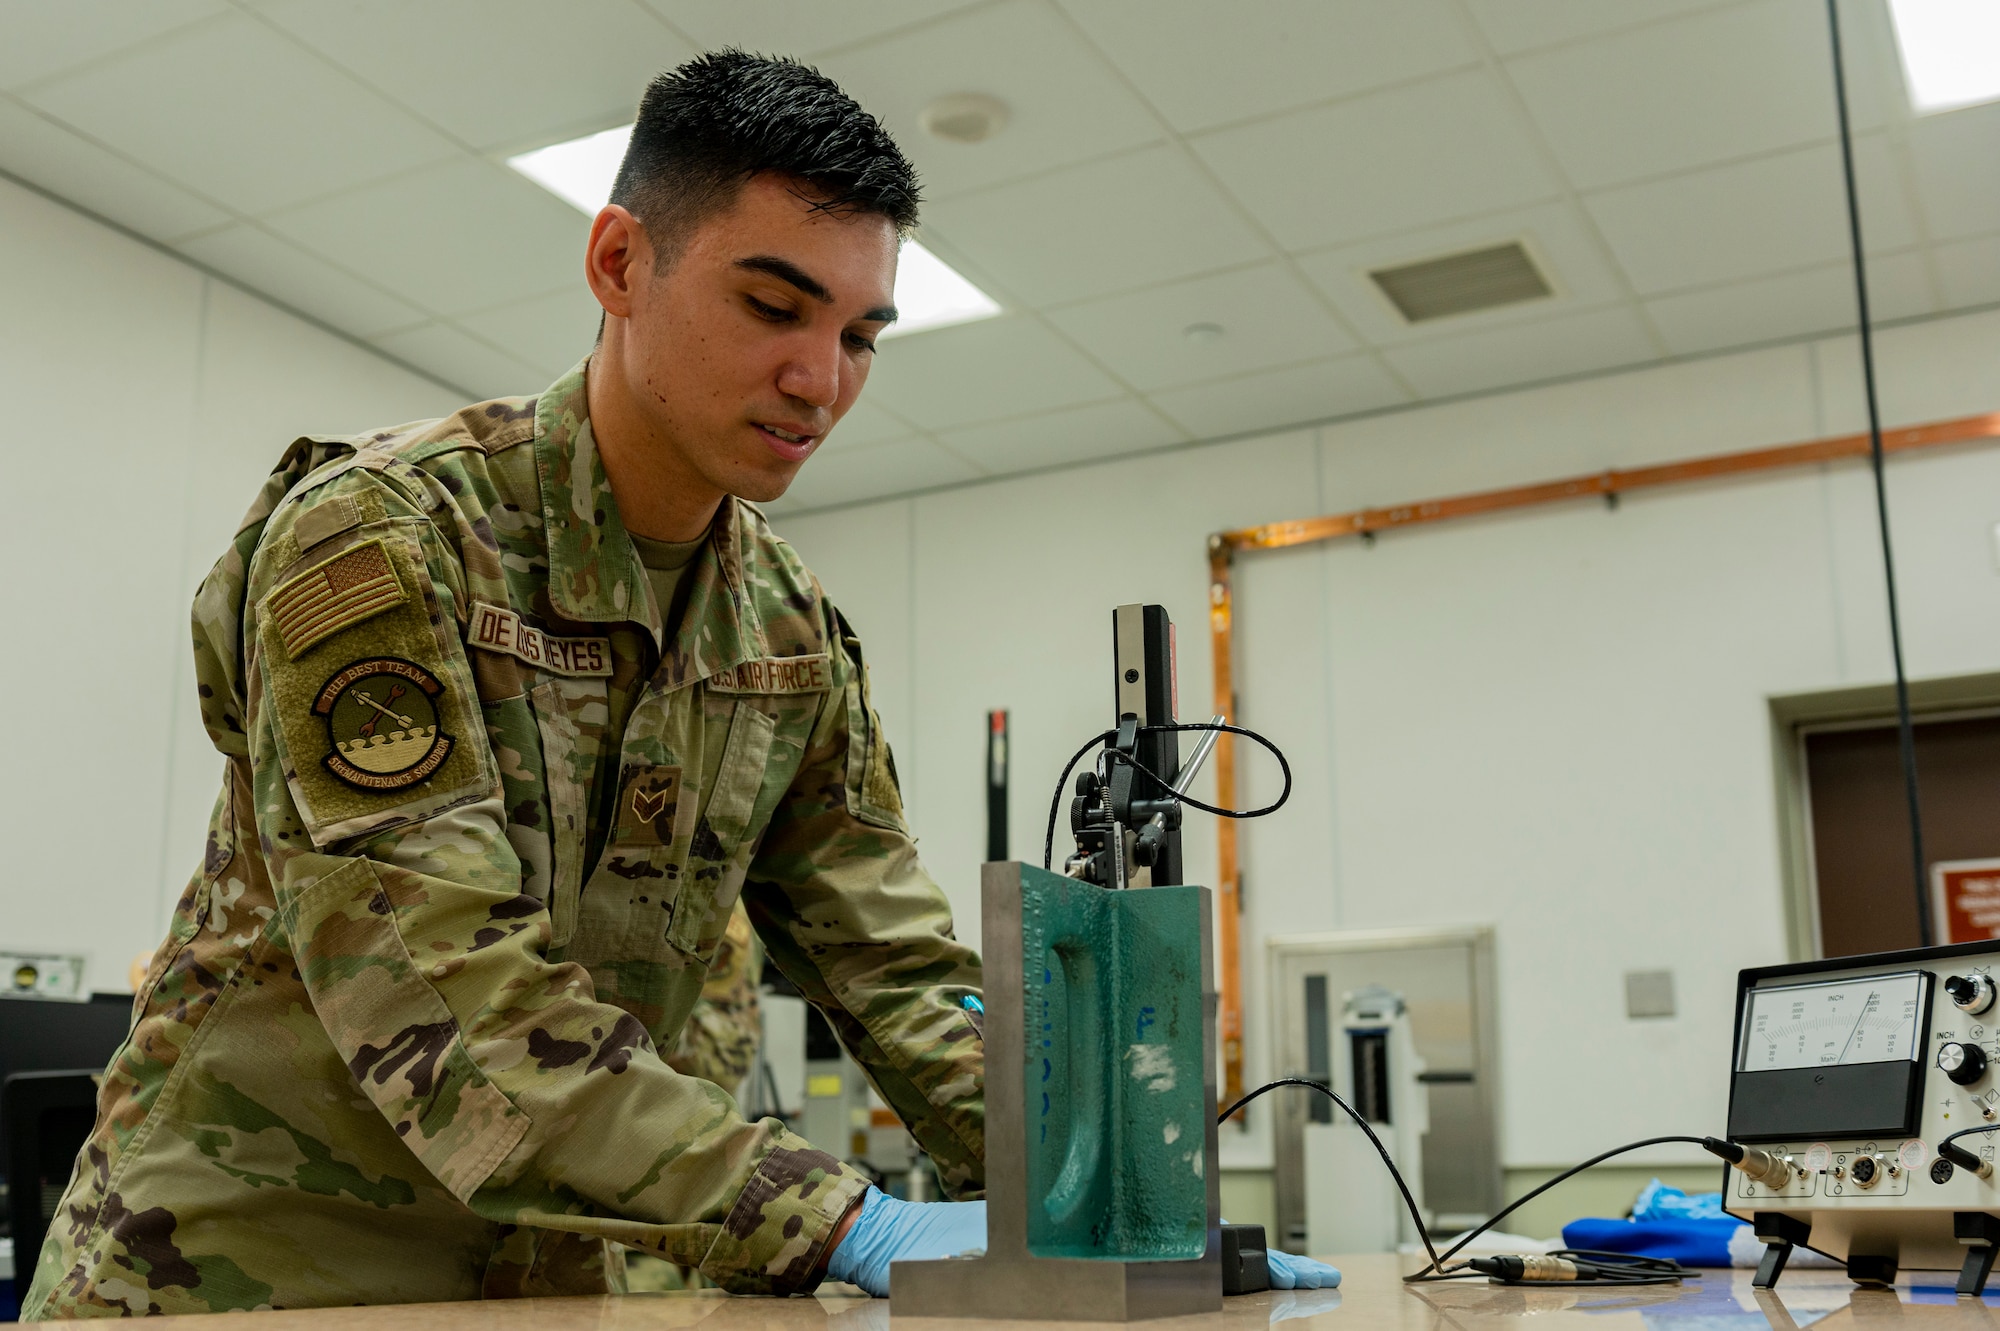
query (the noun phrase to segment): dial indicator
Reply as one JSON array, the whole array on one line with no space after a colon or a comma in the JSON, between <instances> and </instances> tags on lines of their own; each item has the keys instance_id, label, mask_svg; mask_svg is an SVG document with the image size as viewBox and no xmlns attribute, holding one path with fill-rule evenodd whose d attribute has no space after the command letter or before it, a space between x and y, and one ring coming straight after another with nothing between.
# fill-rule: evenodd
<instances>
[{"instance_id":1,"label":"dial indicator","mask_svg":"<svg viewBox=\"0 0 2000 1331\"><path fill-rule=\"evenodd\" d=\"M1924 972L1912 972L1754 989L1748 995L1738 1071L1750 1072L1903 1061L1917 1059L1920 1009L1926 989Z\"/></svg>"}]
</instances>

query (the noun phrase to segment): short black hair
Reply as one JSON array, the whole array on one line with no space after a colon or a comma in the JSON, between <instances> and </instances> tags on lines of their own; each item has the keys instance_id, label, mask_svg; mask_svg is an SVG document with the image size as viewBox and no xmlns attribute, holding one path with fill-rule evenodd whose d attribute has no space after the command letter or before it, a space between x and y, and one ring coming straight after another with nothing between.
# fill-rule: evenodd
<instances>
[{"instance_id":1,"label":"short black hair","mask_svg":"<svg viewBox=\"0 0 2000 1331\"><path fill-rule=\"evenodd\" d=\"M733 204L744 183L759 173L779 173L801 182L825 212L881 214L905 234L915 226L921 196L917 173L882 124L828 77L796 60L756 55L733 48L711 52L654 78L647 88L609 200L630 210L660 248L671 254L696 225Z\"/></svg>"}]
</instances>

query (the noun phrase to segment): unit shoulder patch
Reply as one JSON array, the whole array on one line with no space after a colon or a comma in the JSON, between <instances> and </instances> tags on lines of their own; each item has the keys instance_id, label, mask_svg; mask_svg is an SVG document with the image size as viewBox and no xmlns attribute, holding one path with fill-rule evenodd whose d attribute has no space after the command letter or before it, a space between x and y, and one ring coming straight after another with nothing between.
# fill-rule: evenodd
<instances>
[{"instance_id":1,"label":"unit shoulder patch","mask_svg":"<svg viewBox=\"0 0 2000 1331\"><path fill-rule=\"evenodd\" d=\"M831 686L830 657L825 652L815 655L767 658L742 662L710 676L706 684L711 692L754 694L785 694L827 692Z\"/></svg>"},{"instance_id":2,"label":"unit shoulder patch","mask_svg":"<svg viewBox=\"0 0 2000 1331\"><path fill-rule=\"evenodd\" d=\"M408 596L380 540L372 540L350 548L282 584L269 598L268 613L289 658L295 660L322 640L350 626L403 604Z\"/></svg>"},{"instance_id":3,"label":"unit shoulder patch","mask_svg":"<svg viewBox=\"0 0 2000 1331\"><path fill-rule=\"evenodd\" d=\"M412 662L395 657L376 657L353 662L330 677L319 691L311 710L326 723L330 749L323 761L332 775L351 786L368 791L398 790L428 779L449 758L454 738L440 728L438 717L445 686L431 672Z\"/></svg>"},{"instance_id":4,"label":"unit shoulder patch","mask_svg":"<svg viewBox=\"0 0 2000 1331\"><path fill-rule=\"evenodd\" d=\"M254 693L249 723L255 759L257 736L269 733L299 815L316 846L326 846L499 792L499 780L462 639L431 581L424 548L412 533L387 525L355 533L356 542L260 599L256 606L257 660L264 686Z\"/></svg>"}]
</instances>

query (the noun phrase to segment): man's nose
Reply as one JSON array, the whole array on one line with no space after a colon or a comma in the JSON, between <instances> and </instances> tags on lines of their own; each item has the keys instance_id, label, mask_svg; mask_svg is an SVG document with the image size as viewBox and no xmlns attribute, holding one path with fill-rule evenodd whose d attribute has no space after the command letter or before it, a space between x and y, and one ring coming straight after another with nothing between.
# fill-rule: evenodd
<instances>
[{"instance_id":1,"label":"man's nose","mask_svg":"<svg viewBox=\"0 0 2000 1331\"><path fill-rule=\"evenodd\" d=\"M840 389L841 350L836 340L823 344L816 340L811 344L800 348L781 369L777 385L781 392L819 409L828 409L837 401Z\"/></svg>"}]
</instances>

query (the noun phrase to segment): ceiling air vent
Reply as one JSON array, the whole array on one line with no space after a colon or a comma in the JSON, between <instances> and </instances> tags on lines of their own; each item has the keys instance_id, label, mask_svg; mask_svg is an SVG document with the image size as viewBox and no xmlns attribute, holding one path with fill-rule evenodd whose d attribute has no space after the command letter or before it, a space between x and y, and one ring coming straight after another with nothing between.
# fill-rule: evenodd
<instances>
[{"instance_id":1,"label":"ceiling air vent","mask_svg":"<svg viewBox=\"0 0 2000 1331\"><path fill-rule=\"evenodd\" d=\"M1553 289L1520 243L1512 242L1369 272L1370 278L1409 323L1414 323L1548 297Z\"/></svg>"}]
</instances>

